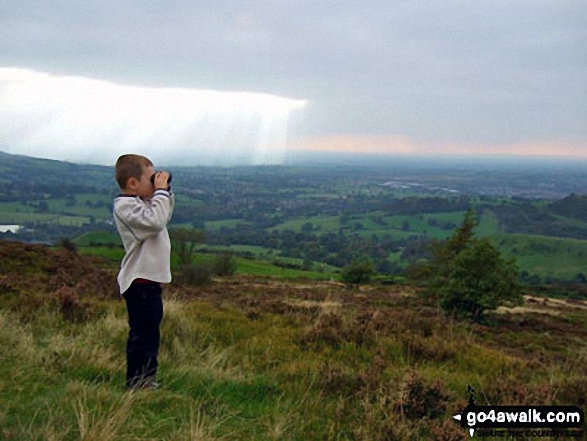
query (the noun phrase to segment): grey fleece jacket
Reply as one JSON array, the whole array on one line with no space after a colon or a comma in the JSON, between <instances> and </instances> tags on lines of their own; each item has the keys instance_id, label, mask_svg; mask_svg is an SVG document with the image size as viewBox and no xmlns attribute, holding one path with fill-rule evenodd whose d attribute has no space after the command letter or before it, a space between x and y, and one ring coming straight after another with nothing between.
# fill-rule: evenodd
<instances>
[{"instance_id":1,"label":"grey fleece jacket","mask_svg":"<svg viewBox=\"0 0 587 441\"><path fill-rule=\"evenodd\" d=\"M166 227L172 216L175 200L174 195L169 191L159 189L155 191L152 199L144 200L137 196L121 194L115 199L113 209L114 219L126 253L121 263L118 279L121 295L127 290L135 279L145 279L162 283L171 283L170 257L171 247L169 235Z\"/></svg>"}]
</instances>

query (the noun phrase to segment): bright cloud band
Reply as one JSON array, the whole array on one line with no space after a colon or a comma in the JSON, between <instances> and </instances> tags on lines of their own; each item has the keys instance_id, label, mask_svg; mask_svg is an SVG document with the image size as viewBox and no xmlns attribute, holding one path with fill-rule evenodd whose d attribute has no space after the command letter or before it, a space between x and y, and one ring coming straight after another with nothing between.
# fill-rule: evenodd
<instances>
[{"instance_id":1,"label":"bright cloud band","mask_svg":"<svg viewBox=\"0 0 587 441\"><path fill-rule=\"evenodd\" d=\"M19 68L0 68L0 149L35 156L46 156L65 160L112 164L120 153L135 152L145 154L159 163L186 160L191 163L210 164L246 163L250 164L281 163L285 154L289 116L293 111L304 108L307 102L267 94L174 88L151 88L120 85L105 81L73 76L55 76Z\"/></svg>"}]
</instances>

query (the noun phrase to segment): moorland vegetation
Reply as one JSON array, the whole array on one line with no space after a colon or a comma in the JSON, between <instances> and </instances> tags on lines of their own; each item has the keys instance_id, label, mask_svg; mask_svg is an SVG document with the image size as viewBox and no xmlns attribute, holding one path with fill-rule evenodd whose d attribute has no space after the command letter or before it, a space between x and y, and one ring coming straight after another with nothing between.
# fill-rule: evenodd
<instances>
[{"instance_id":1,"label":"moorland vegetation","mask_svg":"<svg viewBox=\"0 0 587 441\"><path fill-rule=\"evenodd\" d=\"M475 388L478 404L578 404L587 394L586 370L587 302L549 299L526 293L523 306L489 311L483 324L452 318L414 284L371 284L352 287L338 282L242 275L214 276L209 284L194 286L175 281L165 288L160 390L127 392L124 387L124 352L127 328L125 309L115 286L116 264L99 257L81 255L69 249L0 241L0 342L3 354L0 363L0 407L1 435L7 439L71 440L168 439L179 440L338 439L373 440L406 439L462 440L469 436L451 417L467 404L467 385Z\"/></svg>"}]
</instances>

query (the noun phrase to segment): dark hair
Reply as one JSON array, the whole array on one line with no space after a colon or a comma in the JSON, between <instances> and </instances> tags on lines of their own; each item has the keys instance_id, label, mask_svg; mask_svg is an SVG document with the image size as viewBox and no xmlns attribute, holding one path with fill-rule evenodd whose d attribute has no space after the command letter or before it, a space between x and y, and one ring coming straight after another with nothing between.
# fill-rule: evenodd
<instances>
[{"instance_id":1,"label":"dark hair","mask_svg":"<svg viewBox=\"0 0 587 441\"><path fill-rule=\"evenodd\" d=\"M147 158L143 156L132 154L127 154L119 157L116 163L115 172L116 179L120 188L125 190L128 180L133 177L137 179L141 178L144 168L151 166L154 164Z\"/></svg>"}]
</instances>

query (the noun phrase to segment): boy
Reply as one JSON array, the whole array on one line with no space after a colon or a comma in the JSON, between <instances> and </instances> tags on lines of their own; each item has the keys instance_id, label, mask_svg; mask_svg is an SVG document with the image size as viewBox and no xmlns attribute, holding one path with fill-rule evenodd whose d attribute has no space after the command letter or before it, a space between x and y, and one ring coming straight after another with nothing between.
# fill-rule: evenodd
<instances>
[{"instance_id":1,"label":"boy","mask_svg":"<svg viewBox=\"0 0 587 441\"><path fill-rule=\"evenodd\" d=\"M130 330L127 343L127 363L126 384L129 389L158 387L155 381L158 364L157 358L160 340L160 325L163 314L161 283L171 282L170 260L171 244L166 226L171 218L174 206L174 198L168 182L170 175L165 171L155 172L152 162L143 156L135 155L124 155L118 158L115 169L116 178L122 192L114 201L113 211L115 222L126 252L121 264L118 280L120 291L126 302Z\"/></svg>"}]
</instances>

